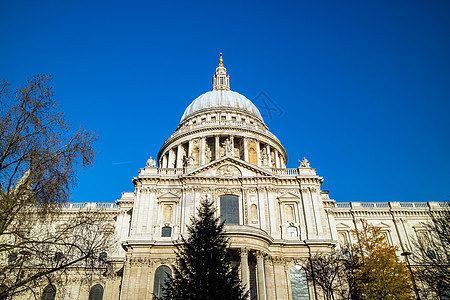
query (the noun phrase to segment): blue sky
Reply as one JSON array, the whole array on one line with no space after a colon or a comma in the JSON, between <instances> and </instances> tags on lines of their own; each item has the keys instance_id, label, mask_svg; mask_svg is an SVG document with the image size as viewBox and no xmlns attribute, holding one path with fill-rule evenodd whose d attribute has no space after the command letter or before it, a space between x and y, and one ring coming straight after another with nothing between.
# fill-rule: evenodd
<instances>
[{"instance_id":1,"label":"blue sky","mask_svg":"<svg viewBox=\"0 0 450 300\"><path fill-rule=\"evenodd\" d=\"M125 191L133 191L132 179L150 156L156 156L162 143L175 129L185 109L194 98L211 89L211 78L217 65L218 53L223 51L225 65L231 77L231 88L262 106L262 101L254 98L262 92L269 97L273 114L269 118L267 108L260 108L271 131L278 136L288 152L288 167L298 167L298 159L306 156L324 179L323 189L330 189L330 196L339 202L358 201L446 201L450 194L450 139L449 135L450 89L450 1L297 1L291 2L265 1L211 1L205 2L175 1L0 1L0 76L18 84L37 73L53 73L55 94L66 116L75 127L82 126L99 134L95 165L79 173L79 182L72 195L74 202L113 202Z\"/></svg>"}]
</instances>

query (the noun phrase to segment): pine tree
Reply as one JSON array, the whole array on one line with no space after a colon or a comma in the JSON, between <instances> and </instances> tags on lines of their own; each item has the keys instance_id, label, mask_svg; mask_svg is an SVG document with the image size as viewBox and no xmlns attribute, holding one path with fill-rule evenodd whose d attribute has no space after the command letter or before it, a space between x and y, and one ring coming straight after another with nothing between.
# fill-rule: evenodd
<instances>
[{"instance_id":1,"label":"pine tree","mask_svg":"<svg viewBox=\"0 0 450 300\"><path fill-rule=\"evenodd\" d=\"M182 238L183 243L177 249L177 259L173 276L170 275L163 288L163 295L160 299L169 299L173 300L178 299L200 299L204 300L209 299L248 299L248 294L242 286L239 279L237 266L232 267L230 251L228 247L228 241L225 235L224 228L224 223L220 223L219 218L214 216L215 212L212 202L206 199L201 202L201 205L198 210L198 217L193 217L191 225L188 228L188 236L187 240Z\"/></svg>"}]
</instances>

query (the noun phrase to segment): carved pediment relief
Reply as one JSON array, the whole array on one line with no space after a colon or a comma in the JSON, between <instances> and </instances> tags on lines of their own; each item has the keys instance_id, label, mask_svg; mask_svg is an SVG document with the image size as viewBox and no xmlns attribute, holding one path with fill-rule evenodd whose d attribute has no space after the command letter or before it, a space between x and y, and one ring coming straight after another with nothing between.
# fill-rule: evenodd
<instances>
[{"instance_id":1,"label":"carved pediment relief","mask_svg":"<svg viewBox=\"0 0 450 300\"><path fill-rule=\"evenodd\" d=\"M216 176L219 177L225 177L234 178L242 176L242 173L239 168L231 164L227 164L220 167L216 170Z\"/></svg>"}]
</instances>

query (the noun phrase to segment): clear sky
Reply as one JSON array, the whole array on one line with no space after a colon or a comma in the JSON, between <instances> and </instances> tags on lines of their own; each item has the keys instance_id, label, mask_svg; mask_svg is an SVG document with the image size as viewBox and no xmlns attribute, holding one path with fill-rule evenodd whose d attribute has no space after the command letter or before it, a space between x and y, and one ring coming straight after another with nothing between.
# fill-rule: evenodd
<instances>
[{"instance_id":1,"label":"clear sky","mask_svg":"<svg viewBox=\"0 0 450 300\"><path fill-rule=\"evenodd\" d=\"M80 173L78 185L71 196L75 202L113 202L125 191L134 191L132 179L150 156L155 157L164 141L175 129L185 109L196 97L212 88L211 78L217 65L219 51L223 52L224 64L231 77L231 88L256 102L270 129L282 142L288 153L288 167L298 167L298 160L306 156L324 179L323 189L330 189L330 197L340 202L357 201L446 201L450 194L450 98L450 1L298 1L210 1L204 2L182 1L4 1L0 2L0 78L6 78L15 83L24 83L27 77L40 73L53 73L56 96L72 125L98 131L99 136L95 166ZM262 91L267 97L257 97Z\"/></svg>"}]
</instances>

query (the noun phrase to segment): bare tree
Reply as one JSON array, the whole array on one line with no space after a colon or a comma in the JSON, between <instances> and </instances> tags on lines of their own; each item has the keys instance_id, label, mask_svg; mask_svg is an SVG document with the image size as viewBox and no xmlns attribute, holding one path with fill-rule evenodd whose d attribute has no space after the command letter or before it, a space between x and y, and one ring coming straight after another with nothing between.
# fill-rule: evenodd
<instances>
[{"instance_id":1,"label":"bare tree","mask_svg":"<svg viewBox=\"0 0 450 300\"><path fill-rule=\"evenodd\" d=\"M348 263L349 257L344 254L347 252L340 250L335 250L330 253L318 253L312 256L307 262L305 266L305 270L308 280L315 283L320 286L324 294L325 299L335 299L335 295L339 295L339 299L349 299L350 295L349 290L349 285L347 279Z\"/></svg>"},{"instance_id":2,"label":"bare tree","mask_svg":"<svg viewBox=\"0 0 450 300\"><path fill-rule=\"evenodd\" d=\"M415 269L415 275L438 295L443 299L450 299L450 202L447 202L445 210L439 211L434 211L430 213L431 221L425 224L424 230L419 232L419 237L414 240L415 251L413 252L412 259L417 266Z\"/></svg>"},{"instance_id":3,"label":"bare tree","mask_svg":"<svg viewBox=\"0 0 450 300\"><path fill-rule=\"evenodd\" d=\"M88 268L97 269L104 264L104 254L110 245L110 235L102 229L107 221L102 213L86 212L82 214L67 216L61 214L61 206L68 201L71 187L76 183L78 168L92 165L94 153L93 142L97 139L94 133L79 129L74 131L65 119L54 98L49 75L38 75L28 80L27 84L14 91L5 79L0 84L0 298L10 297L26 291L37 294L43 286L61 279L68 268Z\"/></svg>"}]
</instances>

